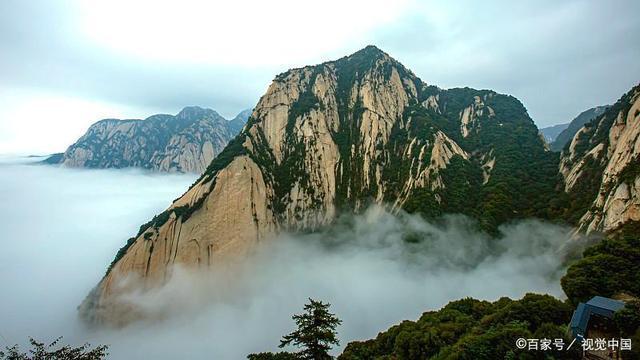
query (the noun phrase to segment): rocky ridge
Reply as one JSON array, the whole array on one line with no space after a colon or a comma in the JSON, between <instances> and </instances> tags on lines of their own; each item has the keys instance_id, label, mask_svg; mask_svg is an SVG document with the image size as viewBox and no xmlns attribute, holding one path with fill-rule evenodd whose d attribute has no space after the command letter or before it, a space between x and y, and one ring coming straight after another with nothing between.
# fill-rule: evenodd
<instances>
[{"instance_id":1,"label":"rocky ridge","mask_svg":"<svg viewBox=\"0 0 640 360\"><path fill-rule=\"evenodd\" d=\"M227 121L215 111L194 106L185 108L175 116L163 114L154 115L142 120L130 120L108 119L99 121L92 125L84 135L61 155L57 154L44 161L49 164L57 163L68 167L113 168L138 167L165 172L194 172L201 173L211 161L241 129L248 117L247 110L241 113L231 121Z\"/></svg>"},{"instance_id":2,"label":"rocky ridge","mask_svg":"<svg viewBox=\"0 0 640 360\"><path fill-rule=\"evenodd\" d=\"M612 106L603 113L581 128L561 153L560 172L564 180L564 189L572 200L571 212L581 215L578 222L579 229L586 232L600 231L608 232L616 229L625 223L640 220L640 84L625 94Z\"/></svg>"}]
</instances>

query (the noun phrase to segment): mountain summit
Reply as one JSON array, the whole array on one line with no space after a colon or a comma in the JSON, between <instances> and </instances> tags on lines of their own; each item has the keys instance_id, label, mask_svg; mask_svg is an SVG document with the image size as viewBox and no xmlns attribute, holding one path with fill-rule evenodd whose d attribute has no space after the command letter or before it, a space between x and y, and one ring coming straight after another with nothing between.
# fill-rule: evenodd
<instances>
[{"instance_id":1,"label":"mountain summit","mask_svg":"<svg viewBox=\"0 0 640 360\"><path fill-rule=\"evenodd\" d=\"M462 88L445 90L426 84L393 58L375 47L370 46L347 57L313 66L293 69L278 75L258 102L244 128L211 163L194 185L165 211L143 225L117 254L106 275L81 306L81 314L89 321L120 323L136 318L135 310L120 301L119 295L128 291L160 285L170 277L172 265L214 270L223 264L240 260L260 242L270 240L280 231L307 231L331 224L341 212L358 212L373 204L380 204L392 211L406 210L432 219L446 213L462 213L476 218L484 229L495 233L500 224L517 218L534 217L549 218L554 210L549 204L562 189L558 185L558 154L548 151L526 109L516 98L491 91ZM126 278L139 278L139 282L122 282Z\"/></svg>"},{"instance_id":2,"label":"mountain summit","mask_svg":"<svg viewBox=\"0 0 640 360\"><path fill-rule=\"evenodd\" d=\"M144 120L130 120L108 119L99 121L92 125L85 134L66 150L64 154L57 154L44 161L49 164L60 164L71 167L110 168L139 167L158 171L177 172L194 172L201 173L211 161L239 131L248 117L245 112L240 113L233 121L227 121L214 110L193 106L183 108L176 116L161 114L151 116Z\"/></svg>"}]
</instances>

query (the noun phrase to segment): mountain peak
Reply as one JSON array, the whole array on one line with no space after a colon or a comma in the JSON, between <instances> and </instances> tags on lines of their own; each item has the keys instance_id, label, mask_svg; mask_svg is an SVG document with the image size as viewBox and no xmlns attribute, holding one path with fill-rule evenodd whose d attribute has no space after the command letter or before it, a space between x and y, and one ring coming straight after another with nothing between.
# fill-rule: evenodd
<instances>
[{"instance_id":1,"label":"mountain peak","mask_svg":"<svg viewBox=\"0 0 640 360\"><path fill-rule=\"evenodd\" d=\"M353 61L362 61L366 60L373 61L380 59L392 59L388 54L380 49L374 45L367 45L367 46L359 50L352 54L342 58L338 61L342 60Z\"/></svg>"},{"instance_id":2,"label":"mountain peak","mask_svg":"<svg viewBox=\"0 0 640 360\"><path fill-rule=\"evenodd\" d=\"M204 108L197 106L187 106L182 109L176 116L177 119L189 119L209 117L221 117L217 112L213 110L208 108Z\"/></svg>"},{"instance_id":3,"label":"mountain peak","mask_svg":"<svg viewBox=\"0 0 640 360\"><path fill-rule=\"evenodd\" d=\"M376 46L374 45L367 45L367 46L351 55L351 56L358 55L369 55L369 56L373 55L375 56L384 55L388 56L388 54Z\"/></svg>"},{"instance_id":4,"label":"mountain peak","mask_svg":"<svg viewBox=\"0 0 640 360\"><path fill-rule=\"evenodd\" d=\"M185 194L147 224L117 254L95 295L87 298L82 313L86 319L120 320L118 289L108 286L127 276L139 273L145 287L162 284L169 264L212 264L251 252L258 243L283 231L311 231L332 224L342 212L363 212L369 203L433 217L448 213L475 215L485 228L492 230L513 217L536 213L553 193L554 184L545 185L544 190L519 195L531 178L556 179L557 157L546 151L525 109L517 99L485 90L461 89L443 90L427 86L408 69L375 46L368 47L335 61L290 70L277 76L254 108L251 121L212 162ZM151 252L151 242L155 247L175 250ZM487 192L491 197L475 196ZM512 143L523 144L514 150ZM509 183L509 188L495 185Z\"/></svg>"},{"instance_id":5,"label":"mountain peak","mask_svg":"<svg viewBox=\"0 0 640 360\"><path fill-rule=\"evenodd\" d=\"M350 72L363 73L374 68L388 72L391 68L395 68L398 72L407 77L420 84L423 84L421 80L415 76L411 70L407 69L404 65L379 48L373 45L368 45L362 49L348 56L346 56L330 63L334 64L338 67Z\"/></svg>"},{"instance_id":6,"label":"mountain peak","mask_svg":"<svg viewBox=\"0 0 640 360\"><path fill-rule=\"evenodd\" d=\"M281 81L285 79L291 74L304 69L319 69L327 65L331 66L342 67L349 72L353 72L354 71L362 73L371 68L380 60L391 63L394 66L402 68L404 72L413 74L399 62L383 51L374 45L367 45L367 46L351 54L338 59L324 62L320 64L306 66L299 68L293 68L279 74L275 78L276 81Z\"/></svg>"}]
</instances>

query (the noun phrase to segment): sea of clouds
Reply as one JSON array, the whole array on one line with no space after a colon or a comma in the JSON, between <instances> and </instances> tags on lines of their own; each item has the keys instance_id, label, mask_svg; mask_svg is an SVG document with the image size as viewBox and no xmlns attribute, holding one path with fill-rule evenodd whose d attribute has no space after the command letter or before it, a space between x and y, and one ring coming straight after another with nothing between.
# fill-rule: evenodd
<instances>
[{"instance_id":1,"label":"sea of clouds","mask_svg":"<svg viewBox=\"0 0 640 360\"><path fill-rule=\"evenodd\" d=\"M569 259L579 253L585 242L571 238L570 229L534 220L521 221L501 227L502 236L494 239L478 229L475 223L466 217L451 215L434 225L414 215L389 213L378 207L372 207L361 215L341 218L334 227L312 234L283 234L262 244L247 260L224 271L197 273L178 268L166 286L149 292L130 294L128 299L141 307L151 320L134 323L122 329L92 329L78 321L76 308L94 285L99 281L118 248L148 219L165 208L195 180L196 175L166 175L133 170L79 170L29 164L9 159L0 160L0 345L24 344L29 335L45 342L64 335L64 342L79 344L86 342L109 345L110 359L152 358L157 359L243 359L248 353L276 350L280 337L293 329L292 313L300 312L308 297L332 303L331 309L344 323L338 328L342 347L352 340L367 339L405 319L416 319L425 311L439 308L450 301L468 296L490 300L506 296L518 298L528 292L547 293L563 298L559 280Z\"/></svg>"}]
</instances>

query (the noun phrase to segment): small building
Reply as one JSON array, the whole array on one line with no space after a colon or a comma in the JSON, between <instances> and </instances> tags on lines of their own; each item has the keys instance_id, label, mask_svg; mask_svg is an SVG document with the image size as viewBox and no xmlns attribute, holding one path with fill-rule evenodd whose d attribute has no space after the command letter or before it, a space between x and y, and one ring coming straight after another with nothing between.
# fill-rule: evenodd
<instances>
[{"instance_id":1,"label":"small building","mask_svg":"<svg viewBox=\"0 0 640 360\"><path fill-rule=\"evenodd\" d=\"M570 327L572 336L581 341L584 339L611 339L619 337L613 319L614 313L619 310L625 307L625 302L599 296L595 296L586 303L580 303L574 312L571 320ZM612 350L609 349L605 350L590 350L585 353L585 358L602 359L621 359L619 349Z\"/></svg>"}]
</instances>

